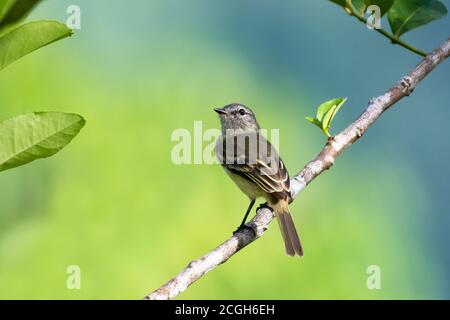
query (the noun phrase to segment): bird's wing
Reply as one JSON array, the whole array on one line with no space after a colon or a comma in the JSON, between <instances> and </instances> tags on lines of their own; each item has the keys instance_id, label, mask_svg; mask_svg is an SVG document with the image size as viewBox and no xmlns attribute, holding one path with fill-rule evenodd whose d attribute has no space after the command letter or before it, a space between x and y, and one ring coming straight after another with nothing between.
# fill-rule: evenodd
<instances>
[{"instance_id":1,"label":"bird's wing","mask_svg":"<svg viewBox=\"0 0 450 320\"><path fill-rule=\"evenodd\" d=\"M230 171L257 184L261 189L268 193L288 193L290 196L290 184L288 171L274 147L259 133L240 133L232 135L227 135L218 142L217 146L223 145L220 151L216 146L219 162Z\"/></svg>"}]
</instances>

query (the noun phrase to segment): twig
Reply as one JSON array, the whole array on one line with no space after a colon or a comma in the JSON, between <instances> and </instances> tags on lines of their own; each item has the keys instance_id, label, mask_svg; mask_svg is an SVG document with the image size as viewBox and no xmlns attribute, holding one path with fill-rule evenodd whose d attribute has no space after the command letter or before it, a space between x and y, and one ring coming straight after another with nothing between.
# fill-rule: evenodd
<instances>
[{"instance_id":1,"label":"twig","mask_svg":"<svg viewBox=\"0 0 450 320\"><path fill-rule=\"evenodd\" d=\"M440 63L450 56L450 37L442 46L431 53L406 76L381 96L371 99L367 108L357 119L339 134L330 138L320 153L297 174L291 180L292 194L294 198L313 180L323 172L331 167L339 155L348 147L358 140L383 113L402 98L408 96L422 79L426 76ZM189 265L168 282L144 298L150 300L159 300L172 299L184 291L192 284L212 269L225 262L240 250L261 236L267 229L269 224L273 218L272 212L266 208L260 208L255 216L248 224L254 231L246 229L239 231L213 250L202 257L189 263Z\"/></svg>"}]
</instances>

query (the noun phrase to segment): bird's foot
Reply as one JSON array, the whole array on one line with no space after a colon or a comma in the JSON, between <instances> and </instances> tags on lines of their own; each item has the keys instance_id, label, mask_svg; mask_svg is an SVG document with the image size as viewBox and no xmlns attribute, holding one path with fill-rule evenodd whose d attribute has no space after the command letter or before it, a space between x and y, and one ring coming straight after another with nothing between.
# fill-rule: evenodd
<instances>
[{"instance_id":1,"label":"bird's foot","mask_svg":"<svg viewBox=\"0 0 450 320\"><path fill-rule=\"evenodd\" d=\"M255 231L252 227L245 224L243 224L239 226L233 233L233 235L234 235L239 232L246 229L249 230L250 230L256 235Z\"/></svg>"},{"instance_id":2,"label":"bird's foot","mask_svg":"<svg viewBox=\"0 0 450 320\"><path fill-rule=\"evenodd\" d=\"M406 96L409 96L414 90L414 86L411 77L407 76L403 78L400 83L404 88L405 92L406 92Z\"/></svg>"},{"instance_id":3,"label":"bird's foot","mask_svg":"<svg viewBox=\"0 0 450 320\"><path fill-rule=\"evenodd\" d=\"M256 210L257 211L261 209L266 208L272 211L272 209L268 204L267 202L260 204Z\"/></svg>"}]
</instances>

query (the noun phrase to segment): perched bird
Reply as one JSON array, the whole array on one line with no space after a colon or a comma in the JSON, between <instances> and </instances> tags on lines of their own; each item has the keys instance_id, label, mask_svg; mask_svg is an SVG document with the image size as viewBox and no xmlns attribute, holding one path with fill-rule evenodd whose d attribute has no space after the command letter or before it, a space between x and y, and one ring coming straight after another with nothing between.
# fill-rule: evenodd
<instances>
[{"instance_id":1,"label":"perched bird","mask_svg":"<svg viewBox=\"0 0 450 320\"><path fill-rule=\"evenodd\" d=\"M214 109L219 115L223 134L218 139L216 145L216 154L220 163L231 178L244 194L251 200L243 220L238 230L246 227L245 222L257 198L261 197L265 198L268 204L273 210L277 218L283 239L285 243L286 253L291 256L303 256L303 251L288 205L291 201L290 180L288 172L283 162L270 142L266 140L260 132L260 127L251 109L241 104L234 103L221 108Z\"/></svg>"}]
</instances>

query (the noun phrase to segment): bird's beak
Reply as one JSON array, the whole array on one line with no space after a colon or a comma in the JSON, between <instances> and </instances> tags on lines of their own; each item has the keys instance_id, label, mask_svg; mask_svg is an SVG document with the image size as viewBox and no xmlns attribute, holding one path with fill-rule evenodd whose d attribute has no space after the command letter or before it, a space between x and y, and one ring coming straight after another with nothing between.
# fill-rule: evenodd
<instances>
[{"instance_id":1,"label":"bird's beak","mask_svg":"<svg viewBox=\"0 0 450 320\"><path fill-rule=\"evenodd\" d=\"M220 108L214 108L214 111L220 114L226 114L227 113L224 109Z\"/></svg>"}]
</instances>

